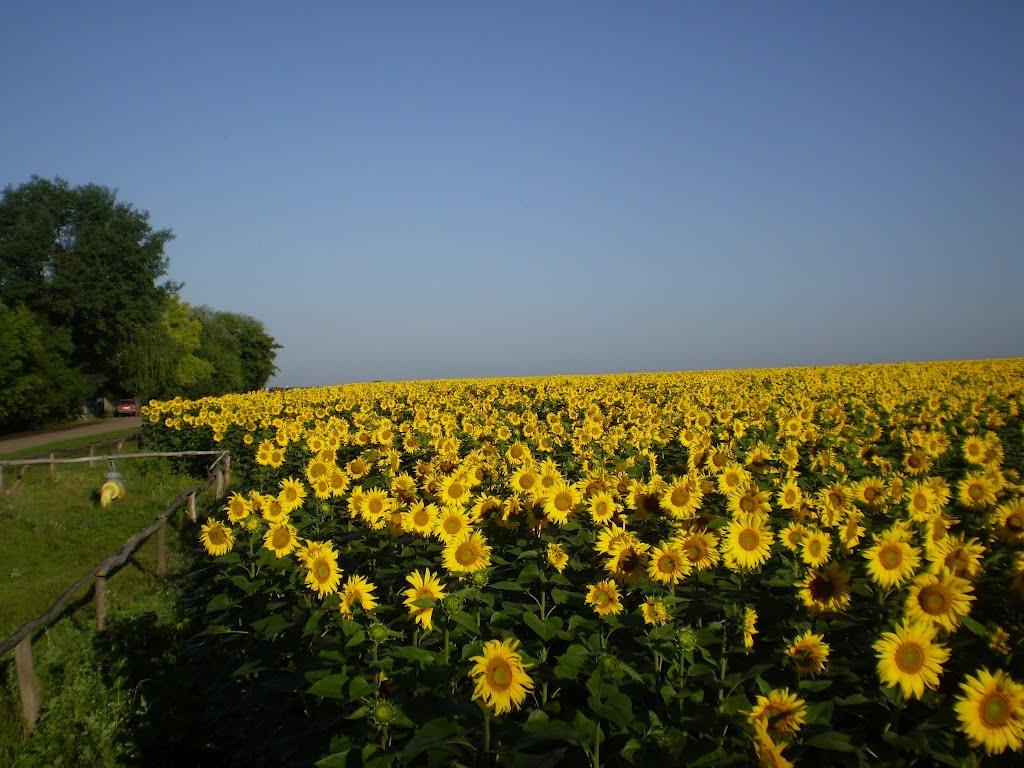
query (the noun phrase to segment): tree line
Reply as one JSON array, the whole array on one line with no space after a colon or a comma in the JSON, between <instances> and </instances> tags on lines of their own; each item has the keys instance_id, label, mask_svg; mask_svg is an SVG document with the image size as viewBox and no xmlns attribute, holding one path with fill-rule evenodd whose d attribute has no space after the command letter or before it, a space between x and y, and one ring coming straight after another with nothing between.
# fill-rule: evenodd
<instances>
[{"instance_id":1,"label":"tree line","mask_svg":"<svg viewBox=\"0 0 1024 768\"><path fill-rule=\"evenodd\" d=\"M274 363L279 346L257 318L189 304L179 298L181 285L165 279L169 263L164 250L174 233L151 228L148 214L117 198L115 190L92 183L72 188L66 180L34 177L20 186L7 185L0 198L0 433L30 428L68 418L98 397L197 397L260 389L277 370Z\"/></svg>"}]
</instances>

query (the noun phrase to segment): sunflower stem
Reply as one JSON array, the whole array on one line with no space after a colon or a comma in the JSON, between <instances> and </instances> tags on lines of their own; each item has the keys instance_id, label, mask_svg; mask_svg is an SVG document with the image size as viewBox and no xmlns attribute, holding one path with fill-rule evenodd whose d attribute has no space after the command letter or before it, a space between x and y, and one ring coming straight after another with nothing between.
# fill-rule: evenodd
<instances>
[{"instance_id":1,"label":"sunflower stem","mask_svg":"<svg viewBox=\"0 0 1024 768\"><path fill-rule=\"evenodd\" d=\"M489 755L490 751L490 743L491 737L490 724L491 716L490 711L485 708L484 713L483 745L483 750L485 757Z\"/></svg>"},{"instance_id":2,"label":"sunflower stem","mask_svg":"<svg viewBox=\"0 0 1024 768\"><path fill-rule=\"evenodd\" d=\"M444 631L444 663L446 666L449 664L450 656L450 644L449 629L446 627Z\"/></svg>"}]
</instances>

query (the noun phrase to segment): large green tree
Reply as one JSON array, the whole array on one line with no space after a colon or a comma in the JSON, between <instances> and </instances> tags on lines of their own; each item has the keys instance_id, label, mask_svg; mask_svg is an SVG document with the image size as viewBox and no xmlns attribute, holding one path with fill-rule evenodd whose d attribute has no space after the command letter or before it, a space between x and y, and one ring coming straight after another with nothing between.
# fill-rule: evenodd
<instances>
[{"instance_id":1,"label":"large green tree","mask_svg":"<svg viewBox=\"0 0 1024 768\"><path fill-rule=\"evenodd\" d=\"M70 349L70 339L67 330L48 326L24 306L10 308L0 302L0 432L12 431L62 419L74 414L89 395L87 378L67 365L65 361Z\"/></svg>"},{"instance_id":2,"label":"large green tree","mask_svg":"<svg viewBox=\"0 0 1024 768\"><path fill-rule=\"evenodd\" d=\"M280 347L272 337L267 334L261 322L247 315L217 311L207 307L194 308L194 316L201 322L200 343L195 355L211 364L207 375L200 377L188 391L193 396L217 395L229 392L245 392L262 388L277 369L274 363L276 352Z\"/></svg>"},{"instance_id":3,"label":"large green tree","mask_svg":"<svg viewBox=\"0 0 1024 768\"><path fill-rule=\"evenodd\" d=\"M72 344L69 363L90 377L99 386L118 388L119 380L130 366L129 353L134 341L159 323L166 298L177 289L172 283L159 281L168 271L164 248L174 235L168 230L155 230L149 225L149 214L117 200L116 191L94 184L72 187L64 180L33 177L27 184L6 187L0 199L0 300L9 306L26 306L49 326L70 329Z\"/></svg>"}]
</instances>

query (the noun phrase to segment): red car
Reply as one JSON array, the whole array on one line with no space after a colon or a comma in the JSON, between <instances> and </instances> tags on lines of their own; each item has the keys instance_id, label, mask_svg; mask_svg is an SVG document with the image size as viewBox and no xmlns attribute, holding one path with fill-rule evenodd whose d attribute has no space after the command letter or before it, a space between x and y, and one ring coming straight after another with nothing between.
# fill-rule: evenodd
<instances>
[{"instance_id":1,"label":"red car","mask_svg":"<svg viewBox=\"0 0 1024 768\"><path fill-rule=\"evenodd\" d=\"M125 398L119 400L115 408L115 416L138 416L139 412L139 403L137 398Z\"/></svg>"}]
</instances>

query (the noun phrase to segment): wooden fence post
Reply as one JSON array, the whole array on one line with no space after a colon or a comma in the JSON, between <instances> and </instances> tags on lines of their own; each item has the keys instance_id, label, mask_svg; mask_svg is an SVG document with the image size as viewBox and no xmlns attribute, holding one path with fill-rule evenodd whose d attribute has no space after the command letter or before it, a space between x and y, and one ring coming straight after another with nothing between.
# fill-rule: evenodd
<instances>
[{"instance_id":1,"label":"wooden fence post","mask_svg":"<svg viewBox=\"0 0 1024 768\"><path fill-rule=\"evenodd\" d=\"M159 578L165 578L167 569L166 546L166 526L167 518L163 518L163 524L157 529L157 556L156 573Z\"/></svg>"},{"instance_id":2,"label":"wooden fence post","mask_svg":"<svg viewBox=\"0 0 1024 768\"><path fill-rule=\"evenodd\" d=\"M193 523L197 521L196 496L196 492L193 490L187 497L188 504L187 509L189 518Z\"/></svg>"},{"instance_id":3,"label":"wooden fence post","mask_svg":"<svg viewBox=\"0 0 1024 768\"><path fill-rule=\"evenodd\" d=\"M116 453L119 454L122 452L123 445L124 441L124 439L122 439L117 442L116 447Z\"/></svg>"},{"instance_id":4,"label":"wooden fence post","mask_svg":"<svg viewBox=\"0 0 1024 768\"><path fill-rule=\"evenodd\" d=\"M0 493L4 492L4 465L0 463Z\"/></svg>"},{"instance_id":5,"label":"wooden fence post","mask_svg":"<svg viewBox=\"0 0 1024 768\"><path fill-rule=\"evenodd\" d=\"M96 574L94 582L95 612L96 610L96 633L103 633L106 629L107 603L106 580L106 571L101 571Z\"/></svg>"},{"instance_id":6,"label":"wooden fence post","mask_svg":"<svg viewBox=\"0 0 1024 768\"><path fill-rule=\"evenodd\" d=\"M226 487L230 487L231 483L231 457L230 453L225 453L223 462L225 478L224 482Z\"/></svg>"},{"instance_id":7,"label":"wooden fence post","mask_svg":"<svg viewBox=\"0 0 1024 768\"><path fill-rule=\"evenodd\" d=\"M49 454L50 464L49 463L50 469L51 479L56 479L56 466L54 462L55 455L54 451Z\"/></svg>"},{"instance_id":8,"label":"wooden fence post","mask_svg":"<svg viewBox=\"0 0 1024 768\"><path fill-rule=\"evenodd\" d=\"M38 720L41 704L41 695L38 680L35 674L31 650L31 636L29 635L21 640L15 648L15 655L16 667L19 689L26 732L33 730Z\"/></svg>"},{"instance_id":9,"label":"wooden fence post","mask_svg":"<svg viewBox=\"0 0 1024 768\"><path fill-rule=\"evenodd\" d=\"M224 496L224 476L223 469L218 465L215 474L215 499L219 501Z\"/></svg>"},{"instance_id":10,"label":"wooden fence post","mask_svg":"<svg viewBox=\"0 0 1024 768\"><path fill-rule=\"evenodd\" d=\"M95 454L95 447L90 445L89 452L90 461L89 464L90 468L95 467L95 461L92 460Z\"/></svg>"}]
</instances>

